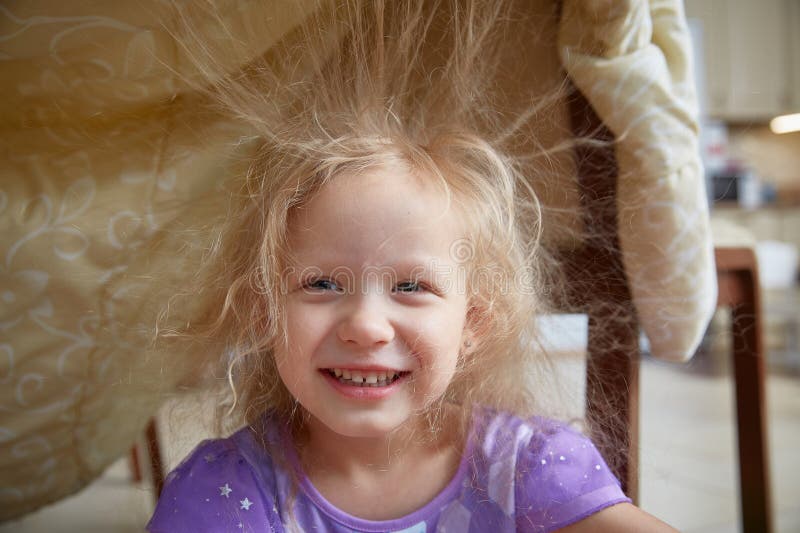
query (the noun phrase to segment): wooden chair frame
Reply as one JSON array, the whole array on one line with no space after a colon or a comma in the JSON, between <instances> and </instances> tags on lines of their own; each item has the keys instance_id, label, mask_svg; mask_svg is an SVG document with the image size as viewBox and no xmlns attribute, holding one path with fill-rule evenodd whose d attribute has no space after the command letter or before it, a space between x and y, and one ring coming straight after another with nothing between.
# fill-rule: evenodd
<instances>
[{"instance_id":1,"label":"wooden chair frame","mask_svg":"<svg viewBox=\"0 0 800 533\"><path fill-rule=\"evenodd\" d=\"M163 462L157 428L156 418L152 417L147 423L144 434L144 438L146 445L146 457L150 472L150 481L153 488L153 492L156 502L162 491L165 479L165 470ZM138 445L134 445L129 452L129 457L132 481L139 483L143 480L141 460L140 459L140 449Z\"/></svg>"},{"instance_id":2,"label":"wooden chair frame","mask_svg":"<svg viewBox=\"0 0 800 533\"><path fill-rule=\"evenodd\" d=\"M635 503L639 496L638 440L639 430L639 333L636 315L624 270L617 232L616 206L617 166L611 142L605 147L579 145L575 150L583 223L593 228L592 237L576 252L566 259L568 276L581 282L571 297L571 305L589 311L586 395L587 421L591 430L602 431L605 435L594 435L601 451L620 480L624 491ZM732 314L734 381L736 398L742 526L745 533L768 533L772 531L771 498L769 481L765 394L765 353L762 338L762 317L756 257L751 248L720 248L715 250L718 284L718 307L730 307ZM583 95L576 88L568 104L572 129L576 136L612 141L614 137L604 126ZM602 309L610 304L619 318L610 320L592 313L592 309ZM614 443L614 449L608 449L608 443Z\"/></svg>"}]
</instances>

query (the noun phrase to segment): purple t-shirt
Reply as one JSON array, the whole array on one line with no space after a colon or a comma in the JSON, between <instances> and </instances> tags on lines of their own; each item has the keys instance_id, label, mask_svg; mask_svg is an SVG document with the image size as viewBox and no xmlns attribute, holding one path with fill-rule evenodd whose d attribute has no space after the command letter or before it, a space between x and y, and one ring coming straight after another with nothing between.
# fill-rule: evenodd
<instances>
[{"instance_id":1,"label":"purple t-shirt","mask_svg":"<svg viewBox=\"0 0 800 533\"><path fill-rule=\"evenodd\" d=\"M292 532L297 531L342 532L397 532L412 533L435 532L546 532L555 530L582 519L608 506L629 501L593 444L584 436L564 425L544 418L523 419L503 413L478 408L466 447L456 474L446 487L431 501L413 513L397 519L382 521L363 520L337 509L320 494L303 473L283 426L268 418L265 439L258 438L252 429L244 428L228 438L204 441L168 477L154 514L147 527L150 532ZM282 450L286 461L275 461L267 449ZM293 477L286 468L293 468L296 473Z\"/></svg>"}]
</instances>

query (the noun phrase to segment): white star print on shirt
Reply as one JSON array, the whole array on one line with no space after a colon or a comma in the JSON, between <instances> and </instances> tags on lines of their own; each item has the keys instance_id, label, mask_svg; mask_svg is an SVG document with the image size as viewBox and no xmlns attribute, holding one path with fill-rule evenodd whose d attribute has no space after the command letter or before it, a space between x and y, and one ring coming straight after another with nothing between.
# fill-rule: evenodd
<instances>
[{"instance_id":1,"label":"white star print on shirt","mask_svg":"<svg viewBox=\"0 0 800 533\"><path fill-rule=\"evenodd\" d=\"M245 510L249 510L250 506L254 503L252 501L251 503L247 497L245 499L240 501L241 507L241 509Z\"/></svg>"},{"instance_id":2,"label":"white star print on shirt","mask_svg":"<svg viewBox=\"0 0 800 533\"><path fill-rule=\"evenodd\" d=\"M228 499L229 495L232 491L227 482L224 486L220 487L219 488L221 497L222 496L224 496Z\"/></svg>"}]
</instances>

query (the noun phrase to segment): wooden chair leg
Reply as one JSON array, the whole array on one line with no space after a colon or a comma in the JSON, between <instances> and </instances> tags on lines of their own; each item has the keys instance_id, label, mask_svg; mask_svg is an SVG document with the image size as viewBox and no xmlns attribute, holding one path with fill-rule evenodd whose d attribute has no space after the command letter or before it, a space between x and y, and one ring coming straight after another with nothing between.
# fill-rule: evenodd
<instances>
[{"instance_id":1,"label":"wooden chair leg","mask_svg":"<svg viewBox=\"0 0 800 533\"><path fill-rule=\"evenodd\" d=\"M154 489L154 493L156 500L159 498L164 484L164 478L163 465L155 419L151 418L146 427L146 438L150 463L152 481Z\"/></svg>"},{"instance_id":2,"label":"wooden chair leg","mask_svg":"<svg viewBox=\"0 0 800 533\"><path fill-rule=\"evenodd\" d=\"M733 363L736 401L741 504L743 528L744 533L769 533L773 530L771 508L766 420L764 349L762 338L762 320L756 259L752 249L716 249L719 289L719 305L732 307Z\"/></svg>"},{"instance_id":3,"label":"wooden chair leg","mask_svg":"<svg viewBox=\"0 0 800 533\"><path fill-rule=\"evenodd\" d=\"M620 325L618 331L614 332L615 346L609 348L607 340L609 335L608 324L593 324L590 317L587 365L586 397L587 419L595 443L612 470L621 482L622 489L636 504L639 496L638 458L639 454L639 363L638 332L628 325Z\"/></svg>"},{"instance_id":4,"label":"wooden chair leg","mask_svg":"<svg viewBox=\"0 0 800 533\"><path fill-rule=\"evenodd\" d=\"M137 445L135 445L130 449L129 456L129 464L131 472L131 478L134 483L140 483L142 480L141 466L140 465Z\"/></svg>"},{"instance_id":5,"label":"wooden chair leg","mask_svg":"<svg viewBox=\"0 0 800 533\"><path fill-rule=\"evenodd\" d=\"M742 307L733 309L733 351L736 400L742 516L744 533L755 532L767 533L772 531L771 517L769 506L768 456L766 430L764 371L764 359L762 353L755 353L753 348L756 344L756 318Z\"/></svg>"}]
</instances>

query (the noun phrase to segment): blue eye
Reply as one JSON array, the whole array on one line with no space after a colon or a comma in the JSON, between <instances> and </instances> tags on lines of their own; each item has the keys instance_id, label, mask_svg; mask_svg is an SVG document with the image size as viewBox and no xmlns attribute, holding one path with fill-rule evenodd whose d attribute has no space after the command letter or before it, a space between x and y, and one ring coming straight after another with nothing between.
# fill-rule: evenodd
<instances>
[{"instance_id":1,"label":"blue eye","mask_svg":"<svg viewBox=\"0 0 800 533\"><path fill-rule=\"evenodd\" d=\"M308 281L303 286L306 290L319 291L327 291L342 292L342 290L336 283L329 279L321 278Z\"/></svg>"},{"instance_id":2,"label":"blue eye","mask_svg":"<svg viewBox=\"0 0 800 533\"><path fill-rule=\"evenodd\" d=\"M407 281L397 284L394 291L398 293L409 293L420 292L426 289L418 282Z\"/></svg>"}]
</instances>

